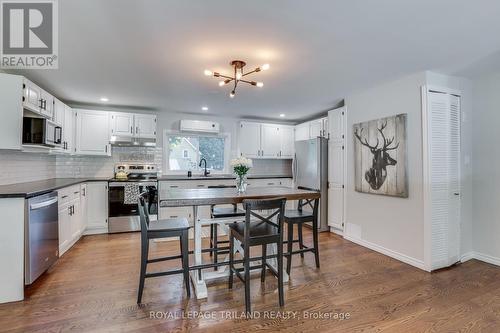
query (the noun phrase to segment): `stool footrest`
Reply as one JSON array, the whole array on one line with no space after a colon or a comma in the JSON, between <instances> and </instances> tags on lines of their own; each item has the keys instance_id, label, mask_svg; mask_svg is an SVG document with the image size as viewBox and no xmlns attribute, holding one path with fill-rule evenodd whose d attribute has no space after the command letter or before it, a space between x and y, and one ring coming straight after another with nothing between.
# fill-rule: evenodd
<instances>
[{"instance_id":1,"label":"stool footrest","mask_svg":"<svg viewBox=\"0 0 500 333\"><path fill-rule=\"evenodd\" d=\"M152 259L148 259L147 262L148 264L151 263L159 262L164 261L177 259L181 259L182 257L182 255L179 255L175 256L171 256L156 258Z\"/></svg>"},{"instance_id":2,"label":"stool footrest","mask_svg":"<svg viewBox=\"0 0 500 333\"><path fill-rule=\"evenodd\" d=\"M145 278L155 277L171 275L183 273L184 271L181 269L176 269L178 270L173 270L161 272L147 273L145 274Z\"/></svg>"}]
</instances>

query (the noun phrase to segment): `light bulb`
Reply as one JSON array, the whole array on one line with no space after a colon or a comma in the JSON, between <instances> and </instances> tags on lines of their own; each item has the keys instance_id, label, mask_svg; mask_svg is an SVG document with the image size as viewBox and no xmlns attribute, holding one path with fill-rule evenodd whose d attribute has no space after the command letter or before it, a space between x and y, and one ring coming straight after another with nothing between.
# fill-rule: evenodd
<instances>
[{"instance_id":1,"label":"light bulb","mask_svg":"<svg viewBox=\"0 0 500 333\"><path fill-rule=\"evenodd\" d=\"M204 75L207 76L212 76L213 74L213 72L209 70L204 70Z\"/></svg>"},{"instance_id":2,"label":"light bulb","mask_svg":"<svg viewBox=\"0 0 500 333\"><path fill-rule=\"evenodd\" d=\"M239 71L236 75L236 79L239 80L242 78L242 75Z\"/></svg>"},{"instance_id":3,"label":"light bulb","mask_svg":"<svg viewBox=\"0 0 500 333\"><path fill-rule=\"evenodd\" d=\"M263 82L257 82L256 85L258 87L263 87L264 83L263 85Z\"/></svg>"},{"instance_id":4,"label":"light bulb","mask_svg":"<svg viewBox=\"0 0 500 333\"><path fill-rule=\"evenodd\" d=\"M222 86L221 87L225 85L226 83L224 81L220 81L218 84L220 85L218 86Z\"/></svg>"},{"instance_id":5,"label":"light bulb","mask_svg":"<svg viewBox=\"0 0 500 333\"><path fill-rule=\"evenodd\" d=\"M235 94L235 92L233 91L231 91L230 96L229 94L230 98L234 98Z\"/></svg>"},{"instance_id":6,"label":"light bulb","mask_svg":"<svg viewBox=\"0 0 500 333\"><path fill-rule=\"evenodd\" d=\"M269 64L265 64L261 66L261 69L263 70L267 70L271 67L270 66Z\"/></svg>"},{"instance_id":7,"label":"light bulb","mask_svg":"<svg viewBox=\"0 0 500 333\"><path fill-rule=\"evenodd\" d=\"M208 111L208 107L207 106L203 106L201 109L204 111Z\"/></svg>"},{"instance_id":8,"label":"light bulb","mask_svg":"<svg viewBox=\"0 0 500 333\"><path fill-rule=\"evenodd\" d=\"M283 113L279 115L282 119L283 118L285 117L285 113L284 115Z\"/></svg>"}]
</instances>

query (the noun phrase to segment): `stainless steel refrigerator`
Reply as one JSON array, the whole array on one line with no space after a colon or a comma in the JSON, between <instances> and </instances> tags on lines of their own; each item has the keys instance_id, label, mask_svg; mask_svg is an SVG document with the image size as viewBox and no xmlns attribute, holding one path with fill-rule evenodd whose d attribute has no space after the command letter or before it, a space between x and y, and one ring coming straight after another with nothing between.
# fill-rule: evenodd
<instances>
[{"instance_id":1,"label":"stainless steel refrigerator","mask_svg":"<svg viewBox=\"0 0 500 333\"><path fill-rule=\"evenodd\" d=\"M318 227L320 231L328 231L328 187L328 140L324 138L319 137L314 139L299 141L295 141L295 156L293 166L295 186L300 187L304 187L320 191L321 195L320 204L318 212L319 216Z\"/></svg>"}]
</instances>

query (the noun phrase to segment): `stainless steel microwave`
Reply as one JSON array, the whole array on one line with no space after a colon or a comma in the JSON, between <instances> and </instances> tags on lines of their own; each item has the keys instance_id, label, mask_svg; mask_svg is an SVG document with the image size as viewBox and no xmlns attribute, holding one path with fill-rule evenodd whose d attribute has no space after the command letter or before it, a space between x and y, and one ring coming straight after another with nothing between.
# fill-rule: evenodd
<instances>
[{"instance_id":1,"label":"stainless steel microwave","mask_svg":"<svg viewBox=\"0 0 500 333\"><path fill-rule=\"evenodd\" d=\"M48 119L43 118L27 117L23 117L23 132L22 143L29 145L41 145L55 147L62 145L62 128Z\"/></svg>"}]
</instances>

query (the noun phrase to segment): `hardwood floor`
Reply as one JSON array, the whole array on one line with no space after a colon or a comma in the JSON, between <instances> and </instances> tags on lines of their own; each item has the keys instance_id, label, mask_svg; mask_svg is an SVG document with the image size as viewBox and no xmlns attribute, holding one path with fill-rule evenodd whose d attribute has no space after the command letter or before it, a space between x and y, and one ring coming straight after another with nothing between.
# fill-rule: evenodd
<instances>
[{"instance_id":1,"label":"hardwood floor","mask_svg":"<svg viewBox=\"0 0 500 333\"><path fill-rule=\"evenodd\" d=\"M181 275L147 279L143 299L145 306L139 307L135 304L139 271L139 233L86 236L64 255L54 267L27 290L27 299L22 302L0 305L0 332L139 332L204 331L230 332L268 331L313 332L422 332L426 331L441 332L463 331L478 332L498 332L500 328L500 268L474 260L455 267L430 274L327 233L320 234L321 270L315 268L313 254L307 254L303 262L298 255L293 261L291 281L285 288L285 307L279 312L276 279L269 274L263 286L257 275L252 281L252 308L260 318L246 320L240 316L244 308L244 295L243 284L236 280L233 291L227 290L227 279L210 283L208 300L186 299ZM151 256L178 251L178 242L162 242L151 245ZM308 315L330 314L331 318L304 318ZM349 318L344 320L334 317L336 313L348 314ZM159 269L175 266L176 262L157 265ZM291 318L271 318L279 313L291 316ZM306 242L311 240L310 234L305 234Z\"/></svg>"}]
</instances>

